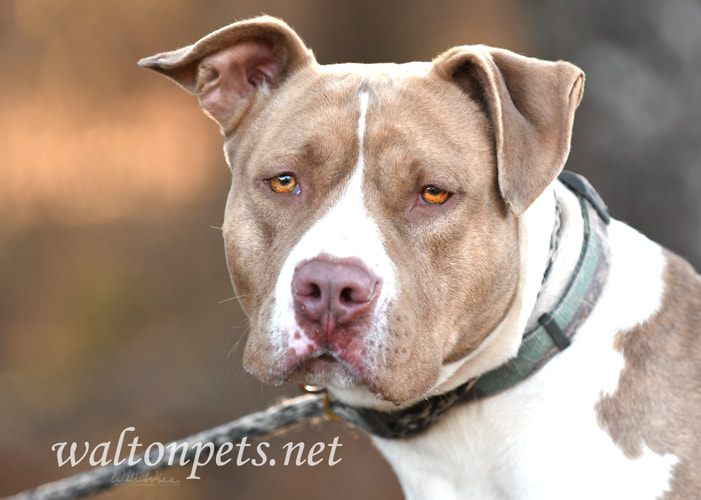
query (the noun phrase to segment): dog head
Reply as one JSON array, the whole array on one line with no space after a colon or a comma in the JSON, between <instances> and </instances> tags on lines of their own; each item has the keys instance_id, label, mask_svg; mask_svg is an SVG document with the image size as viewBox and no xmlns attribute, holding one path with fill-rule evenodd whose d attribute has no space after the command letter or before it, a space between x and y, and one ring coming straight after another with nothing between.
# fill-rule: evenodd
<instances>
[{"instance_id":1,"label":"dog head","mask_svg":"<svg viewBox=\"0 0 701 500\"><path fill-rule=\"evenodd\" d=\"M546 62L483 46L458 46L425 63L321 66L292 29L278 19L262 17L229 25L184 48L141 60L141 65L161 72L198 97L204 110L220 125L233 178L223 228L230 275L251 324L244 355L245 368L267 382L279 383L285 380L343 388L362 388L386 401L403 402L427 393L439 380L441 367L474 355L511 310L520 292L519 217L557 176L569 152L573 116L582 94L583 73L571 64Z\"/></svg>"}]
</instances>

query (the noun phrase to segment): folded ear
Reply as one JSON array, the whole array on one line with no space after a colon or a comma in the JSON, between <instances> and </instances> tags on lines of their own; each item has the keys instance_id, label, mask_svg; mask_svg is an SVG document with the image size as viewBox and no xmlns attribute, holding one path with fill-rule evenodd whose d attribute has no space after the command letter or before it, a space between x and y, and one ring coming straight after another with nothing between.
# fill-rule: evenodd
<instances>
[{"instance_id":1,"label":"folded ear","mask_svg":"<svg viewBox=\"0 0 701 500\"><path fill-rule=\"evenodd\" d=\"M315 62L313 55L294 31L285 23L272 17L264 16L228 25L206 36L194 44L180 49L155 55L138 61L140 66L152 69L167 76L191 93L197 94L204 109L225 129L233 127L255 97L265 88L272 89L279 86L290 74L305 66Z\"/></svg>"},{"instance_id":2,"label":"folded ear","mask_svg":"<svg viewBox=\"0 0 701 500\"><path fill-rule=\"evenodd\" d=\"M578 68L566 62L550 62L521 56L509 51L481 46L463 46L449 50L434 61L434 67L439 75L454 82L481 105L491 121L495 137L498 182L501 195L512 212L519 216L557 176L562 169L569 153L574 113L582 97L585 74Z\"/></svg>"}]
</instances>

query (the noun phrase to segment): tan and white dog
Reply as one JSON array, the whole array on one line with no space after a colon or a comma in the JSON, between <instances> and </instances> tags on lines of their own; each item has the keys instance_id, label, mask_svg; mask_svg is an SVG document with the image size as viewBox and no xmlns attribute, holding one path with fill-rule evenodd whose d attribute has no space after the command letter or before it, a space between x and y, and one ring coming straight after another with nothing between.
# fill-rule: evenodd
<instances>
[{"instance_id":1,"label":"tan and white dog","mask_svg":"<svg viewBox=\"0 0 701 500\"><path fill-rule=\"evenodd\" d=\"M592 188L575 175L557 180L568 155L574 114L582 96L584 74L570 63L542 61L483 46L458 46L425 63L321 66L292 29L276 18L262 17L224 27L188 47L144 59L139 64L165 74L199 97L202 107L221 127L233 178L223 229L230 274L251 325L243 360L247 370L269 383L289 381L328 387L339 414L373 434L374 442L395 469L407 499L690 499L701 497L701 280L686 262L606 214Z\"/></svg>"}]
</instances>

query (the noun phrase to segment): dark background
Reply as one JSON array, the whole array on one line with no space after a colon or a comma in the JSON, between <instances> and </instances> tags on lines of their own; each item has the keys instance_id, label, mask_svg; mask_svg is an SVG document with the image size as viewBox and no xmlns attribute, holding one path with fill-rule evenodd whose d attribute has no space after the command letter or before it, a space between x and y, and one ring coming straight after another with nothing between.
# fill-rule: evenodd
<instances>
[{"instance_id":1,"label":"dark background","mask_svg":"<svg viewBox=\"0 0 701 500\"><path fill-rule=\"evenodd\" d=\"M140 57L186 45L222 25L263 12L285 18L313 49L321 63L427 60L455 44L480 43L501 46L532 56L573 61L588 73L584 97L575 122L574 142L568 168L586 174L606 199L613 214L701 266L701 171L698 166L701 140L701 4L696 0L585 1L581 2L496 0L408 1L239 0L234 2L105 0L2 0L0 8L0 496L70 474L67 467L59 469L50 445L63 441L114 442L123 428L134 425L141 442L170 441L264 407L297 390L266 387L242 371L239 348L228 354L246 331L246 321L233 299L219 230L229 179L217 126L202 115L195 100L167 81L135 66ZM402 496L390 469L365 437L338 424L319 424L270 441L273 449L290 440L311 444L340 436L342 462L334 467L207 467L199 480L186 480L184 471L166 471L179 485L129 485L104 494L100 498L129 499L326 499L390 499Z\"/></svg>"}]
</instances>

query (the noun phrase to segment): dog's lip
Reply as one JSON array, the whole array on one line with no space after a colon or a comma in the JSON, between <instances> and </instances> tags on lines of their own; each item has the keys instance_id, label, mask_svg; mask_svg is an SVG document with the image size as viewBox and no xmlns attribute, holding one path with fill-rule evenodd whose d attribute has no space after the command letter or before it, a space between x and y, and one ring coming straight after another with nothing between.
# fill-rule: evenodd
<instances>
[{"instance_id":1,"label":"dog's lip","mask_svg":"<svg viewBox=\"0 0 701 500\"><path fill-rule=\"evenodd\" d=\"M312 358L300 364L300 366L304 372L310 375L320 375L322 376L331 374L340 370L347 371L346 367L340 362L328 354L323 354L320 356Z\"/></svg>"},{"instance_id":2,"label":"dog's lip","mask_svg":"<svg viewBox=\"0 0 701 500\"><path fill-rule=\"evenodd\" d=\"M353 371L352 368L335 354L327 349L322 349L298 361L292 369L291 371L293 372L300 368L307 370L312 369L312 371L315 367L326 368L330 365L340 364L349 371Z\"/></svg>"},{"instance_id":3,"label":"dog's lip","mask_svg":"<svg viewBox=\"0 0 701 500\"><path fill-rule=\"evenodd\" d=\"M323 349L293 363L295 364L290 366L285 377L287 381L298 383L307 383L309 378L314 379L315 385L318 385L319 379L328 379L330 383L335 376L343 376L343 378L355 380L360 385L367 385L368 382L359 370L333 352L325 349Z\"/></svg>"}]
</instances>

